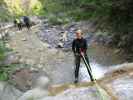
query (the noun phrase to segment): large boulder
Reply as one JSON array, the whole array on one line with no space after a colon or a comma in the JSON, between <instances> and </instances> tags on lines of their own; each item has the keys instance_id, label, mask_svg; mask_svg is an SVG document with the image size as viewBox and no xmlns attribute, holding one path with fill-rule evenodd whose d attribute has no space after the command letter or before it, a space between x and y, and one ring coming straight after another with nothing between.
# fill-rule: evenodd
<instances>
[{"instance_id":1,"label":"large boulder","mask_svg":"<svg viewBox=\"0 0 133 100\"><path fill-rule=\"evenodd\" d=\"M13 86L8 84L8 83L0 81L0 100L17 100L22 94L22 92L21 92Z\"/></svg>"},{"instance_id":2,"label":"large boulder","mask_svg":"<svg viewBox=\"0 0 133 100\"><path fill-rule=\"evenodd\" d=\"M36 86L34 89L28 91L21 96L18 100L37 100L49 95L49 92L47 90L50 80L46 77L41 77L37 79Z\"/></svg>"}]
</instances>

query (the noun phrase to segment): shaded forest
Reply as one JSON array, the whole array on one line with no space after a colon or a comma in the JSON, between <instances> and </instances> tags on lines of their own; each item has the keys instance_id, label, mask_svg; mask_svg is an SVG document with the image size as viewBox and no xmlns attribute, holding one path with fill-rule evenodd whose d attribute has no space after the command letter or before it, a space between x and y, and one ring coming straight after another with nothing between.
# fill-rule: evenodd
<instances>
[{"instance_id":1,"label":"shaded forest","mask_svg":"<svg viewBox=\"0 0 133 100\"><path fill-rule=\"evenodd\" d=\"M1 0L0 3L1 7L0 16L1 20L3 20L7 21L16 17L22 16L25 15L35 15L50 19L49 20L49 21L55 24L69 23L72 20L80 21L85 20L93 20L95 21L98 28L99 29L103 31L107 31L107 36L109 36L113 39L112 44L114 44L118 47L123 48L130 48L127 50L133 51L132 38L133 32L132 34L133 28L133 9L132 11L133 5L133 1L131 0L83 0Z\"/></svg>"}]
</instances>

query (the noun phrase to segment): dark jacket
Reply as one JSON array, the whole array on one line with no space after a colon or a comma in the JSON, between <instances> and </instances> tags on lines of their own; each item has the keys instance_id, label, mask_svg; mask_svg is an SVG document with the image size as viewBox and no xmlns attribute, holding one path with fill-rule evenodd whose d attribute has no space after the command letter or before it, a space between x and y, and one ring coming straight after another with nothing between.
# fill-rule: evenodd
<instances>
[{"instance_id":1,"label":"dark jacket","mask_svg":"<svg viewBox=\"0 0 133 100\"><path fill-rule=\"evenodd\" d=\"M80 39L74 39L72 45L72 49L74 53L79 53L79 55L81 51L85 53L86 53L87 47L87 43L86 39L82 38Z\"/></svg>"},{"instance_id":2,"label":"dark jacket","mask_svg":"<svg viewBox=\"0 0 133 100\"><path fill-rule=\"evenodd\" d=\"M25 16L23 18L24 23L29 23L30 22L29 17Z\"/></svg>"}]
</instances>

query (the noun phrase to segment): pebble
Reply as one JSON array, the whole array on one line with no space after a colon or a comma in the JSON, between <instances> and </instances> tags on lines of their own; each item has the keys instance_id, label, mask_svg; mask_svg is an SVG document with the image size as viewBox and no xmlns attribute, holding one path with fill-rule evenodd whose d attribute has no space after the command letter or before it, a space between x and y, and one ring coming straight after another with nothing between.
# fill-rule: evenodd
<instances>
[{"instance_id":1,"label":"pebble","mask_svg":"<svg viewBox=\"0 0 133 100\"><path fill-rule=\"evenodd\" d=\"M23 38L22 41L27 41L27 39L25 38Z\"/></svg>"},{"instance_id":2,"label":"pebble","mask_svg":"<svg viewBox=\"0 0 133 100\"><path fill-rule=\"evenodd\" d=\"M23 94L18 100L38 100L44 97L44 96L48 96L49 92L40 88L37 88L30 90Z\"/></svg>"},{"instance_id":3,"label":"pebble","mask_svg":"<svg viewBox=\"0 0 133 100\"><path fill-rule=\"evenodd\" d=\"M59 44L58 42L58 47L61 48L65 47L64 46L64 44L60 42Z\"/></svg>"},{"instance_id":4,"label":"pebble","mask_svg":"<svg viewBox=\"0 0 133 100\"><path fill-rule=\"evenodd\" d=\"M37 81L37 85L35 86L42 88L46 88L44 89L48 88L50 81L48 77L47 77L42 76L38 78Z\"/></svg>"}]
</instances>

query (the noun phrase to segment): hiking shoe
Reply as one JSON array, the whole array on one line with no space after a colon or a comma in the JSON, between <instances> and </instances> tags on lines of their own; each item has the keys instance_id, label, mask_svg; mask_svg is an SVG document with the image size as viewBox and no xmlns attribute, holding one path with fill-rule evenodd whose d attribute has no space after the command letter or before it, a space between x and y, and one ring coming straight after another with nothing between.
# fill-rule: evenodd
<instances>
[{"instance_id":1,"label":"hiking shoe","mask_svg":"<svg viewBox=\"0 0 133 100\"><path fill-rule=\"evenodd\" d=\"M74 82L76 85L78 83L78 79L76 78Z\"/></svg>"},{"instance_id":2,"label":"hiking shoe","mask_svg":"<svg viewBox=\"0 0 133 100\"><path fill-rule=\"evenodd\" d=\"M97 80L95 79L91 79L91 82L95 82Z\"/></svg>"}]
</instances>

